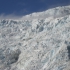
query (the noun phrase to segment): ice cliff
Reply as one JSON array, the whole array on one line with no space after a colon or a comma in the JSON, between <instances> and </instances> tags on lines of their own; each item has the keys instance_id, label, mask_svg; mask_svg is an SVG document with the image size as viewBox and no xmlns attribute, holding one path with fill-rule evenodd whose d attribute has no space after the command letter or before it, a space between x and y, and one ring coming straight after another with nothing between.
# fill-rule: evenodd
<instances>
[{"instance_id":1,"label":"ice cliff","mask_svg":"<svg viewBox=\"0 0 70 70\"><path fill-rule=\"evenodd\" d=\"M6 21L6 19L0 20L0 70L70 70L70 6L65 6L61 7L57 7L46 11L35 13L22 17L22 19L18 20L7 19Z\"/></svg>"}]
</instances>

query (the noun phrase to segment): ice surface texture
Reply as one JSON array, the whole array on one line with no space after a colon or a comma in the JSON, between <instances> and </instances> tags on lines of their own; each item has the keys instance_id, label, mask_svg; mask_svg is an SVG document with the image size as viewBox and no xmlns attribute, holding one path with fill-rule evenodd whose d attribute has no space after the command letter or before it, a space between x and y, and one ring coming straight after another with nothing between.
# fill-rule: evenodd
<instances>
[{"instance_id":1,"label":"ice surface texture","mask_svg":"<svg viewBox=\"0 0 70 70\"><path fill-rule=\"evenodd\" d=\"M32 16L30 15L28 15L29 19L26 19L24 21L24 18L21 20L0 20L0 70L70 70L70 14L69 16L70 12L70 6L65 7L60 7L48 10L49 11L51 12L46 13L48 12L47 11L34 14L37 15L35 18L31 18L35 15L32 14ZM56 15L57 14L53 12L51 11L56 11L60 12L58 15L62 15L59 17L52 17L51 13ZM62 13L61 13L61 8L65 9L63 10L62 11L64 11L65 14L64 17ZM51 16L49 17L47 17L44 15L49 13ZM42 19L38 18L41 16L39 15L45 16L45 18L40 18ZM25 17L26 18L26 15Z\"/></svg>"}]
</instances>

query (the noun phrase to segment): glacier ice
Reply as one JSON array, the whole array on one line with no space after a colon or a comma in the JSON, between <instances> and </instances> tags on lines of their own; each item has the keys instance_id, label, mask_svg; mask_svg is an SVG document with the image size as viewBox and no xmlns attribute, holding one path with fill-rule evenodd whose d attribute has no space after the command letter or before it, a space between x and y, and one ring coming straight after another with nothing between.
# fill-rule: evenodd
<instances>
[{"instance_id":1,"label":"glacier ice","mask_svg":"<svg viewBox=\"0 0 70 70\"><path fill-rule=\"evenodd\" d=\"M62 6L64 7L59 7L48 10L43 12L35 13L25 16L20 20L5 19L1 20L0 21L0 70L70 70L70 6Z\"/></svg>"}]
</instances>

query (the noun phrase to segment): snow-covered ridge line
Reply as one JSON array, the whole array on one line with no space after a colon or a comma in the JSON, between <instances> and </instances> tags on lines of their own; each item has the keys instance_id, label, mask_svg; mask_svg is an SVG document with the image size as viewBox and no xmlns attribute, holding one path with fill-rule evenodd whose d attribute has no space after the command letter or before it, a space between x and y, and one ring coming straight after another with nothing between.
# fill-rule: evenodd
<instances>
[{"instance_id":1,"label":"snow-covered ridge line","mask_svg":"<svg viewBox=\"0 0 70 70\"><path fill-rule=\"evenodd\" d=\"M39 19L51 17L55 18L62 17L67 16L65 15L70 15L70 5L68 6L63 6L57 7L50 9L49 9L45 11L33 13L22 17L22 19Z\"/></svg>"},{"instance_id":2,"label":"snow-covered ridge line","mask_svg":"<svg viewBox=\"0 0 70 70\"><path fill-rule=\"evenodd\" d=\"M9 20L17 20L18 21L19 20L45 19L45 18L51 17L51 18L58 18L58 17L63 17L67 15L70 15L70 5L69 6L60 6L60 7L55 7L56 8L49 9L41 12L35 12L27 15L29 15L21 16L21 17L17 16L16 17L15 16L11 18L7 16L8 18L5 17L5 19L7 19L8 20L9 19ZM16 18L16 17L18 17ZM15 17L15 18L14 17Z\"/></svg>"}]
</instances>

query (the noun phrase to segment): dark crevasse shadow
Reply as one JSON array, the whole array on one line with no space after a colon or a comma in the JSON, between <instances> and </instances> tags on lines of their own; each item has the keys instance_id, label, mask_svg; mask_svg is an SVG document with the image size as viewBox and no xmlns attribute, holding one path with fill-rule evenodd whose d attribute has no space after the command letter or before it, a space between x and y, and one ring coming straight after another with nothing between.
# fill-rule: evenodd
<instances>
[{"instance_id":1,"label":"dark crevasse shadow","mask_svg":"<svg viewBox=\"0 0 70 70\"><path fill-rule=\"evenodd\" d=\"M68 47L67 45L68 55L70 61L70 44Z\"/></svg>"}]
</instances>

